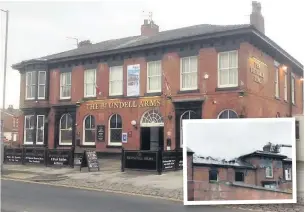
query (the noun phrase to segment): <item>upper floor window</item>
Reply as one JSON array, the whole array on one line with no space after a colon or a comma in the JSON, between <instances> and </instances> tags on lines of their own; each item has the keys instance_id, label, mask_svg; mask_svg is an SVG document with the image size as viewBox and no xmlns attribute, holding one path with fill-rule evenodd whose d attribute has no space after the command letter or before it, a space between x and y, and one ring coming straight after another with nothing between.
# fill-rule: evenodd
<instances>
[{"instance_id":1,"label":"upper floor window","mask_svg":"<svg viewBox=\"0 0 305 212\"><path fill-rule=\"evenodd\" d=\"M218 171L214 169L210 169L212 170L209 170L209 181L218 181Z\"/></svg>"},{"instance_id":2,"label":"upper floor window","mask_svg":"<svg viewBox=\"0 0 305 212\"><path fill-rule=\"evenodd\" d=\"M284 100L287 101L288 99L288 84L287 86L288 82L288 80L287 77L288 79L287 73L288 72L284 71Z\"/></svg>"},{"instance_id":3,"label":"upper floor window","mask_svg":"<svg viewBox=\"0 0 305 212\"><path fill-rule=\"evenodd\" d=\"M278 98L279 98L279 88L280 90L279 85L279 70L276 66L275 73L275 97Z\"/></svg>"},{"instance_id":4,"label":"upper floor window","mask_svg":"<svg viewBox=\"0 0 305 212\"><path fill-rule=\"evenodd\" d=\"M61 73L60 76L60 99L67 99L71 98L71 72L67 72L65 73Z\"/></svg>"},{"instance_id":5,"label":"upper floor window","mask_svg":"<svg viewBox=\"0 0 305 212\"><path fill-rule=\"evenodd\" d=\"M290 181L292 180L292 169L291 168L287 168L286 170L285 168L285 180Z\"/></svg>"},{"instance_id":6,"label":"upper floor window","mask_svg":"<svg viewBox=\"0 0 305 212\"><path fill-rule=\"evenodd\" d=\"M234 87L238 86L238 52L236 51L231 51L227 52L222 52L218 54L218 86L219 88L228 87Z\"/></svg>"},{"instance_id":7,"label":"upper floor window","mask_svg":"<svg viewBox=\"0 0 305 212\"><path fill-rule=\"evenodd\" d=\"M91 69L89 70L85 70L84 75L84 97L92 97L96 96L96 71L95 69Z\"/></svg>"},{"instance_id":8,"label":"upper floor window","mask_svg":"<svg viewBox=\"0 0 305 212\"><path fill-rule=\"evenodd\" d=\"M161 92L161 78L162 80L161 75L162 77L161 61L155 61L151 62L148 62L147 65L147 92Z\"/></svg>"},{"instance_id":9,"label":"upper floor window","mask_svg":"<svg viewBox=\"0 0 305 212\"><path fill-rule=\"evenodd\" d=\"M109 94L110 96L119 95L123 95L123 67L121 66L116 66L114 67L110 67L109 80Z\"/></svg>"},{"instance_id":10,"label":"upper floor window","mask_svg":"<svg viewBox=\"0 0 305 212\"><path fill-rule=\"evenodd\" d=\"M46 71L39 71L38 74L38 99L45 99L46 82Z\"/></svg>"},{"instance_id":11,"label":"upper floor window","mask_svg":"<svg viewBox=\"0 0 305 212\"><path fill-rule=\"evenodd\" d=\"M33 99L35 98L36 88L36 72L34 71L30 71L32 72L26 72L26 99L28 100Z\"/></svg>"},{"instance_id":12,"label":"upper floor window","mask_svg":"<svg viewBox=\"0 0 305 212\"><path fill-rule=\"evenodd\" d=\"M291 100L294 105L295 103L295 77L292 73L291 80Z\"/></svg>"},{"instance_id":13,"label":"upper floor window","mask_svg":"<svg viewBox=\"0 0 305 212\"><path fill-rule=\"evenodd\" d=\"M271 162L267 164L265 168L266 179L267 178L273 178L273 171L272 162Z\"/></svg>"},{"instance_id":14,"label":"upper floor window","mask_svg":"<svg viewBox=\"0 0 305 212\"><path fill-rule=\"evenodd\" d=\"M234 118L238 118L238 115L235 111L226 109L226 110L221 111L218 116L218 119L227 119Z\"/></svg>"},{"instance_id":15,"label":"upper floor window","mask_svg":"<svg viewBox=\"0 0 305 212\"><path fill-rule=\"evenodd\" d=\"M295 132L296 140L299 140L300 138L300 125L299 127L300 123L297 119L295 122Z\"/></svg>"},{"instance_id":16,"label":"upper floor window","mask_svg":"<svg viewBox=\"0 0 305 212\"><path fill-rule=\"evenodd\" d=\"M90 115L89 115L85 117L83 124L83 145L95 145L95 120L94 116Z\"/></svg>"},{"instance_id":17,"label":"upper floor window","mask_svg":"<svg viewBox=\"0 0 305 212\"><path fill-rule=\"evenodd\" d=\"M180 73L180 89L183 90L190 90L197 89L198 85L197 76L198 75L197 71L198 67L197 56L191 56L193 57L189 57L181 58Z\"/></svg>"},{"instance_id":18,"label":"upper floor window","mask_svg":"<svg viewBox=\"0 0 305 212\"><path fill-rule=\"evenodd\" d=\"M235 181L238 182L244 182L244 173L240 171L235 171Z\"/></svg>"}]
</instances>

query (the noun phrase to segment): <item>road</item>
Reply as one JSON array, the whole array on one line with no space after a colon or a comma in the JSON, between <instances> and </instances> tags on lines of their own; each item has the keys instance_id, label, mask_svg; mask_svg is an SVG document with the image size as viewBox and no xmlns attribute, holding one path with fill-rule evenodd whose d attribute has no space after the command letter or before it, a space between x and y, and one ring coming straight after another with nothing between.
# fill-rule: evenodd
<instances>
[{"instance_id":1,"label":"road","mask_svg":"<svg viewBox=\"0 0 305 212\"><path fill-rule=\"evenodd\" d=\"M59 187L48 185L36 184L6 180L1 180L2 196L1 212L65 212L144 212L165 212L169 211L182 212L240 212L239 210L222 208L210 206L183 206L182 203L152 198L129 195L118 194L106 192L89 191L73 188Z\"/></svg>"}]
</instances>

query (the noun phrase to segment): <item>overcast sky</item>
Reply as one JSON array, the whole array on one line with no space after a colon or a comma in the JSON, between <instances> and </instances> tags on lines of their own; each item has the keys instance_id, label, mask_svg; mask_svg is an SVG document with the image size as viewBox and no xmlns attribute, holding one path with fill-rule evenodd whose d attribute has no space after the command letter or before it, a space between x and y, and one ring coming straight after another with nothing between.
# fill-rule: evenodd
<instances>
[{"instance_id":1,"label":"overcast sky","mask_svg":"<svg viewBox=\"0 0 305 212\"><path fill-rule=\"evenodd\" d=\"M153 19L160 27L160 31L199 24L240 24L249 23L249 16L251 12L251 0L192 0L182 1L174 0L158 1L154 0L122 1L112 0L91 2L0 2L0 9L10 10L9 27L8 62L7 85L6 106L12 103L15 107L19 107L19 73L10 68L12 64L26 60L64 51L75 48L75 41L66 39L69 36L76 37L81 40L89 39L93 42L97 42L110 39L140 34L140 27L146 14L141 11L153 11ZM288 1L280 0L261 0L263 14L265 18L265 24L266 34L302 63L305 63L303 49L300 44L304 39L304 33L299 30L303 27L303 0L292 0ZM3 81L3 62L5 23L5 14L1 11L1 63L0 86ZM2 91L0 97L2 106Z\"/></svg>"},{"instance_id":2,"label":"overcast sky","mask_svg":"<svg viewBox=\"0 0 305 212\"><path fill-rule=\"evenodd\" d=\"M204 157L210 156L216 158L220 158L228 160L235 158L241 155L250 153L258 150L262 150L263 146L269 142L276 144L284 144L293 145L292 134L294 136L293 119L287 119L283 118L279 119L275 118L270 120L262 119L218 119L216 123L212 120L187 120L189 124L183 124L183 131L186 137L185 145L196 153ZM293 149L291 148L281 148L281 153L291 158Z\"/></svg>"}]
</instances>

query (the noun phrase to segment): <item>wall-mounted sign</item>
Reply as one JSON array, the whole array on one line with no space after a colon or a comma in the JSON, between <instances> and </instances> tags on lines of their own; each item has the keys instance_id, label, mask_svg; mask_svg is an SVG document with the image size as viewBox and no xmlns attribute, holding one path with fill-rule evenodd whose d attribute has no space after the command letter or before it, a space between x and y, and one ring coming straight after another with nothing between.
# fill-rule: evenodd
<instances>
[{"instance_id":1,"label":"wall-mounted sign","mask_svg":"<svg viewBox=\"0 0 305 212\"><path fill-rule=\"evenodd\" d=\"M127 96L139 96L140 94L140 64L136 64L134 65L128 65L127 68Z\"/></svg>"},{"instance_id":2,"label":"wall-mounted sign","mask_svg":"<svg viewBox=\"0 0 305 212\"><path fill-rule=\"evenodd\" d=\"M267 74L268 72L267 65L263 63L257 59L253 57L252 57L250 58L249 59L249 63L250 71L252 74L253 81L260 84L264 83L266 80Z\"/></svg>"},{"instance_id":3,"label":"wall-mounted sign","mask_svg":"<svg viewBox=\"0 0 305 212\"><path fill-rule=\"evenodd\" d=\"M122 133L122 143L127 143L128 138L127 133Z\"/></svg>"},{"instance_id":4,"label":"wall-mounted sign","mask_svg":"<svg viewBox=\"0 0 305 212\"><path fill-rule=\"evenodd\" d=\"M99 100L92 103L87 103L86 107L87 107L88 110L96 110L116 108L128 108L147 107L157 107L161 106L161 100L159 99L141 99L139 100L122 101L104 100Z\"/></svg>"},{"instance_id":5,"label":"wall-mounted sign","mask_svg":"<svg viewBox=\"0 0 305 212\"><path fill-rule=\"evenodd\" d=\"M103 125L97 125L96 133L97 141L105 141L105 126Z\"/></svg>"},{"instance_id":6,"label":"wall-mounted sign","mask_svg":"<svg viewBox=\"0 0 305 212\"><path fill-rule=\"evenodd\" d=\"M128 133L128 137L132 137L132 131L129 131Z\"/></svg>"}]
</instances>

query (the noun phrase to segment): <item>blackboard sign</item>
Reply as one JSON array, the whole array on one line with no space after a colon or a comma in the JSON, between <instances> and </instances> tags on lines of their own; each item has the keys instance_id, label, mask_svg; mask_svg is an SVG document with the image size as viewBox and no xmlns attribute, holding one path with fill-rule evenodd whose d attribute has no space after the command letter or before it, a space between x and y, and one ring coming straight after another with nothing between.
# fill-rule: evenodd
<instances>
[{"instance_id":1,"label":"blackboard sign","mask_svg":"<svg viewBox=\"0 0 305 212\"><path fill-rule=\"evenodd\" d=\"M105 141L105 126L103 125L97 125L97 131L96 135L97 137L97 141Z\"/></svg>"},{"instance_id":2,"label":"blackboard sign","mask_svg":"<svg viewBox=\"0 0 305 212\"><path fill-rule=\"evenodd\" d=\"M176 156L174 155L163 155L162 160L162 170L166 171L171 170L175 170L176 168Z\"/></svg>"},{"instance_id":3,"label":"blackboard sign","mask_svg":"<svg viewBox=\"0 0 305 212\"><path fill-rule=\"evenodd\" d=\"M49 149L48 155L48 159L47 157L48 163L46 164L53 166L69 166L70 164L71 152L66 150L56 150L50 151Z\"/></svg>"},{"instance_id":4,"label":"blackboard sign","mask_svg":"<svg viewBox=\"0 0 305 212\"><path fill-rule=\"evenodd\" d=\"M143 151L125 151L124 154L124 159L125 165L124 167L128 169L134 169L153 170L157 170L157 156L158 152L156 151L151 151L147 152Z\"/></svg>"},{"instance_id":5,"label":"blackboard sign","mask_svg":"<svg viewBox=\"0 0 305 212\"><path fill-rule=\"evenodd\" d=\"M5 148L4 155L4 162L13 163L20 163L21 165L22 161L23 152L22 148Z\"/></svg>"},{"instance_id":6,"label":"blackboard sign","mask_svg":"<svg viewBox=\"0 0 305 212\"><path fill-rule=\"evenodd\" d=\"M98 171L100 170L99 165L98 159L97 156L96 151L90 150L85 150L83 155L81 163L80 170L80 172L83 167L88 167L89 172L93 169L97 169Z\"/></svg>"},{"instance_id":7,"label":"blackboard sign","mask_svg":"<svg viewBox=\"0 0 305 212\"><path fill-rule=\"evenodd\" d=\"M34 164L45 164L45 149L29 149L25 148L24 151L24 158L23 162L25 163Z\"/></svg>"},{"instance_id":8,"label":"blackboard sign","mask_svg":"<svg viewBox=\"0 0 305 212\"><path fill-rule=\"evenodd\" d=\"M74 165L77 165L75 166L81 165L83 155L79 155L76 157L74 157Z\"/></svg>"}]
</instances>

